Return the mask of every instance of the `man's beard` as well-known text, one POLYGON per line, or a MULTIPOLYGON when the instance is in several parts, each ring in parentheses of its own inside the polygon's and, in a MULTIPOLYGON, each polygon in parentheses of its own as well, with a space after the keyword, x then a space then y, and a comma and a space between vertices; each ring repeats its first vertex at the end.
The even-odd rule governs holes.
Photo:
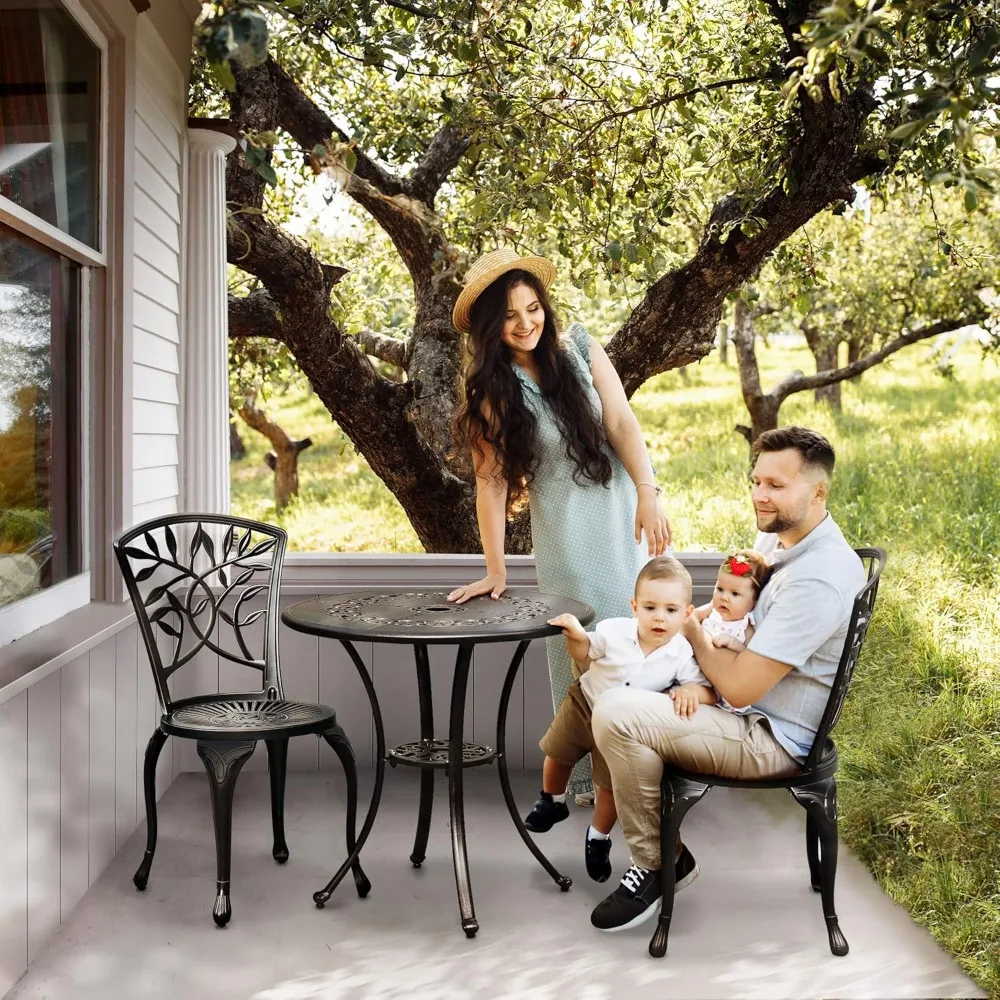
POLYGON ((777 534, 791 529, 797 526, 800 522, 790 517, 789 515, 779 512, 771 515, 772 519, 766 527, 761 524, 760 515, 757 514, 758 530, 770 534, 777 534))

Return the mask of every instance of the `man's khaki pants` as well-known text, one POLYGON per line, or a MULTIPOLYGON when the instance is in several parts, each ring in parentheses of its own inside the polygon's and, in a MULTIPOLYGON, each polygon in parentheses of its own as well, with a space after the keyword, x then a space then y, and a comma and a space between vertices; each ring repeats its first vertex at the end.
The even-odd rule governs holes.
POLYGON ((687 719, 676 716, 673 700, 665 693, 621 687, 602 693, 593 707, 592 722, 594 739, 611 773, 614 796, 621 825, 635 863, 650 870, 660 869, 660 786, 665 760, 676 763, 680 768, 732 778, 745 779, 787 776, 799 771, 799 764, 779 745, 762 713, 735 714, 711 705, 699 705, 693 716, 687 719))

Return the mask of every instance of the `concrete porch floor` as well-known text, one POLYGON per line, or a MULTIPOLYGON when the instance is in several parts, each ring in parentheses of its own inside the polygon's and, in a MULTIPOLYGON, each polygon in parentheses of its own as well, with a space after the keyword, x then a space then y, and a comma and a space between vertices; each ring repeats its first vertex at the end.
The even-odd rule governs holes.
MULTIPOLYGON (((629 860, 619 829, 613 837, 614 880, 601 886, 587 879, 581 848, 590 810, 573 808, 570 819, 539 839, 550 860, 575 883, 564 895, 528 853, 508 817, 492 767, 466 772, 466 817, 472 884, 480 932, 472 941, 461 932, 450 851, 446 782, 439 772, 427 860, 419 871, 408 864, 417 811, 419 776, 414 770, 388 769, 380 812, 361 859, 374 888, 367 899, 359 899, 349 875, 322 912, 310 900, 344 857, 342 780, 325 773, 289 774, 285 827, 292 858, 283 868, 271 861, 267 774, 247 773, 240 778, 234 809, 232 923, 222 931, 212 924, 215 866, 211 813, 205 776, 183 773, 160 801, 160 837, 148 889, 138 894, 130 882, 144 844, 144 827, 137 831, 14 989, 7 1000, 202 1000, 366 1000, 370 998, 432 998, 436 1000, 768 997, 985 997, 905 911, 883 895, 862 864, 841 848, 836 907, 852 951, 843 959, 830 955, 819 897, 810 890, 804 844, 804 813, 786 793, 715 789, 688 815, 683 832, 701 867, 701 876, 678 896, 667 958, 655 961, 645 952, 653 923, 615 935, 601 934, 589 926, 589 910, 614 887, 629 860)), ((513 774, 515 795, 525 813, 537 793, 537 774, 513 774)))

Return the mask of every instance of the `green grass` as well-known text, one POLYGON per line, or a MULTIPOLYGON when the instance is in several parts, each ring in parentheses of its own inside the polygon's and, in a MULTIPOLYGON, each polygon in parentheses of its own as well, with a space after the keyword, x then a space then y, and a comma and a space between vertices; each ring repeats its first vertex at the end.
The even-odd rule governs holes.
MULTIPOLYGON (((839 454, 830 508, 852 544, 881 544, 890 553, 874 621, 837 734, 841 757, 841 836, 872 871, 886 892, 910 911, 991 995, 1000 996, 1000 578, 1000 413, 997 363, 969 344, 955 356, 956 380, 944 381, 927 363, 928 345, 915 345, 844 389, 844 410, 839 415, 814 404, 811 393, 792 397, 782 409, 781 423, 803 423, 829 435, 839 454)), ((721 549, 749 543, 753 536, 745 478, 747 445, 731 428, 746 419, 734 371, 712 357, 682 374, 670 372, 647 383, 633 401, 665 490, 664 503, 680 550, 721 549)), ((348 445, 313 396, 272 397, 270 410, 294 437, 310 435, 317 444, 301 457, 301 496, 280 520, 275 517, 270 472, 262 465, 265 441, 247 430, 248 458, 233 465, 234 511, 284 523, 297 550, 420 552, 419 544, 397 503, 348 445)), ((762 376, 767 387, 793 368, 812 369, 806 349, 777 345, 761 352, 762 376)))

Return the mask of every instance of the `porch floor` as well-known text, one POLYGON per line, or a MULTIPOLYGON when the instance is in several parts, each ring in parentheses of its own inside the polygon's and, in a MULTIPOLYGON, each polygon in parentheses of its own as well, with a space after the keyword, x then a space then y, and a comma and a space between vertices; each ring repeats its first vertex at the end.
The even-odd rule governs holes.
MULTIPOLYGON (((237 788, 233 840, 233 920, 223 931, 211 923, 215 870, 211 813, 204 775, 182 773, 161 800, 159 847, 146 893, 135 892, 130 879, 142 853, 144 827, 131 838, 7 999, 146 1000, 185 997, 278 1000, 398 997, 448 1000, 498 998, 773 997, 985 997, 903 909, 886 898, 861 864, 841 848, 837 890, 838 914, 852 951, 845 959, 830 955, 819 899, 809 888, 804 842, 804 813, 787 794, 716 789, 686 817, 684 833, 702 868, 700 878, 678 895, 668 956, 654 961, 645 951, 653 923, 613 936, 596 932, 589 925, 589 911, 616 883, 590 883, 583 866, 582 843, 590 812, 579 808, 539 841, 557 868, 575 879, 570 893, 562 893, 530 856, 512 827, 492 767, 466 772, 466 818, 479 936, 469 941, 460 930, 448 831, 446 781, 439 773, 427 860, 419 871, 408 865, 417 811, 419 776, 414 770, 388 769, 380 813, 361 859, 374 887, 368 899, 358 899, 349 875, 323 912, 310 899, 344 857, 342 781, 333 773, 289 774, 285 824, 292 858, 281 868, 271 858, 267 774, 244 773, 237 788)), ((517 800, 526 812, 537 793, 538 774, 512 774, 517 800)), ((619 829, 611 852, 617 880, 628 861, 619 829)))

